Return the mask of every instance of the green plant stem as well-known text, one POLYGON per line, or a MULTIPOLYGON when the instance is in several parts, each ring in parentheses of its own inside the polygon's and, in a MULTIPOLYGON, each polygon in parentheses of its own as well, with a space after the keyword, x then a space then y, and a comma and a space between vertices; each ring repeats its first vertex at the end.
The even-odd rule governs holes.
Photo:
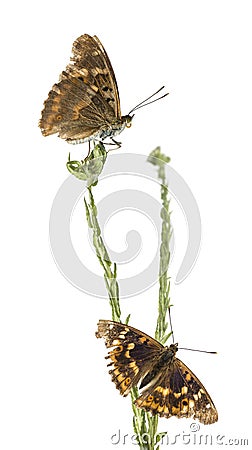
POLYGON ((97 209, 95 204, 93 195, 92 190, 92 186, 88 187, 89 197, 89 202, 86 201, 84 196, 84 202, 85 204, 87 221, 89 226, 93 232, 93 244, 96 251, 96 255, 104 271, 104 278, 109 298, 110 304, 112 311, 112 320, 117 321, 121 321, 121 312, 119 298, 119 286, 117 280, 117 271, 116 264, 112 264, 107 251, 103 240, 101 234, 101 232, 97 217, 97 209))
POLYGON ((168 274, 168 271, 170 259, 170 242, 172 234, 171 220, 170 203, 168 199, 168 188, 165 175, 165 169, 164 164, 160 163, 158 174, 158 176, 161 181, 161 196, 162 206, 160 216, 161 214, 162 224, 160 254, 159 279, 159 294, 158 313, 157 324, 155 334, 155 338, 164 345, 172 332, 168 332, 167 313, 170 307, 170 278, 168 274))
MULTIPOLYGON (((170 203, 168 199, 168 188, 165 171, 165 165, 170 162, 170 158, 161 153, 159 146, 149 156, 148 161, 157 166, 158 168, 158 177, 161 182, 161 199, 162 205, 160 214, 162 222, 160 252, 159 275, 159 290, 158 313, 155 334, 155 338, 164 345, 171 333, 168 330, 167 313, 170 307, 170 278, 168 274, 168 271, 170 259, 170 241, 172 234, 171 220, 170 203)), ((158 450, 159 448, 158 442, 160 441, 163 436, 167 434, 166 432, 158 433, 157 435, 158 421, 158 416, 149 417, 149 430, 150 436, 154 430, 154 444, 151 450, 158 450), (154 445, 158 445, 155 449, 154 445)))
MULTIPOLYGON (((171 333, 168 329, 167 314, 170 307, 170 279, 168 272, 170 257, 170 242, 172 234, 171 220, 170 203, 168 199, 168 188, 165 171, 165 166, 171 159, 160 152, 160 148, 156 148, 149 156, 148 161, 158 167, 158 177, 161 182, 161 199, 162 205, 160 214, 162 222, 160 253, 159 278, 159 290, 158 313, 157 321, 156 325, 155 338, 164 345, 171 333)), ((157 450, 160 448, 158 444, 166 432, 158 433, 158 415, 153 416, 135 406, 134 402, 139 395, 136 386, 131 391, 131 395, 133 414, 133 429, 137 436, 140 450, 157 450)))
MULTIPOLYGON (((120 321, 121 317, 121 313, 119 297, 119 287, 116 278, 116 265, 112 264, 102 238, 97 216, 97 211, 91 185, 88 189, 89 197, 89 202, 84 197, 84 200, 88 225, 92 230, 93 234, 93 243, 97 257, 103 269, 105 282, 109 298, 112 314, 112 320, 116 321, 120 321), (113 271, 111 268, 113 265, 113 271)), ((133 414, 133 428, 136 435, 136 439, 140 450, 154 450, 154 444, 157 428, 157 418, 150 417, 150 414, 141 409, 137 408, 134 403, 135 399, 139 396, 137 387, 134 387, 131 391, 131 395, 133 414)), ((128 323, 129 319, 129 315, 124 322, 128 323)))

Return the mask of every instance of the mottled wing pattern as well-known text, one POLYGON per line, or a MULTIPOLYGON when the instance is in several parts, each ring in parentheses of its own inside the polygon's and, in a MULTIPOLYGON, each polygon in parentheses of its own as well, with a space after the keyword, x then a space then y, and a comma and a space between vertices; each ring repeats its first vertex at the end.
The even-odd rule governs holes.
POLYGON ((98 338, 104 338, 106 346, 112 349, 105 358, 110 360, 109 364, 112 380, 123 396, 127 395, 132 387, 137 386, 141 380, 140 389, 143 389, 141 395, 134 401, 137 406, 160 416, 168 418, 172 416, 179 418, 190 418, 197 419, 204 424, 210 424, 218 421, 218 413, 210 396, 200 381, 184 363, 175 356, 178 348, 176 344, 171 344, 170 347, 165 347, 157 341, 144 333, 128 325, 112 321, 100 320, 96 334, 98 338))
POLYGON ((78 77, 85 67, 84 74, 86 83, 97 87, 102 94, 103 100, 106 99, 106 104, 110 105, 114 112, 113 116, 117 118, 121 118, 120 104, 118 87, 112 65, 106 52, 101 42, 97 36, 90 37, 89 35, 82 35, 73 43, 73 56, 71 59, 74 63, 67 66, 66 71, 72 75, 78 77))
POLYGON ((150 371, 155 360, 164 347, 157 341, 146 334, 130 326, 112 321, 100 320, 98 324, 98 331, 95 333, 97 338, 104 338, 106 346, 112 349, 105 358, 110 360, 109 365, 111 368, 109 372, 117 388, 123 396, 127 395, 132 387, 137 385, 140 380, 144 377, 146 373, 150 371))
POLYGON ((119 97, 115 76, 109 59, 100 41, 96 36, 92 37, 86 34, 79 37, 73 44, 73 56, 70 63, 62 73, 60 77, 59 83, 54 85, 49 93, 48 98, 44 103, 44 107, 39 125, 44 136, 56 133, 61 137, 72 143, 82 141, 89 140, 89 138, 98 134, 100 130, 107 127, 117 119, 121 117, 119 97))
POLYGON ((210 396, 200 381, 184 363, 174 356, 169 364, 160 370, 159 377, 144 390, 139 398, 134 402, 137 406, 151 412, 153 415, 158 414, 159 416, 168 418, 172 416, 179 418, 190 418, 197 419, 204 424, 212 424, 218 420, 218 413, 210 396))

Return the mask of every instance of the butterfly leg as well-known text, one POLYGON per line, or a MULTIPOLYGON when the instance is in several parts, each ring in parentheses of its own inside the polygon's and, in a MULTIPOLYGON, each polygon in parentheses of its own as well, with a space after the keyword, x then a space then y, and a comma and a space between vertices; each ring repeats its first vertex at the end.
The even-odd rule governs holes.
POLYGON ((115 146, 116 145, 117 147, 109 149, 108 151, 117 150, 120 148, 121 148, 122 144, 123 143, 115 141, 112 137, 110 142, 104 142, 103 140, 103 143, 102 141, 103 145, 108 145, 112 146, 111 145, 115 146), (114 142, 111 142, 112 141, 114 142))
POLYGON ((90 141, 88 141, 88 153, 84 159, 82 160, 81 161, 82 164, 86 164, 85 163, 90 154, 91 148, 90 141))
POLYGON ((121 149, 122 143, 117 141, 112 138, 111 137, 111 141, 113 142, 113 144, 111 143, 111 145, 117 145, 117 149, 116 147, 115 150, 119 149, 120 147, 121 149))

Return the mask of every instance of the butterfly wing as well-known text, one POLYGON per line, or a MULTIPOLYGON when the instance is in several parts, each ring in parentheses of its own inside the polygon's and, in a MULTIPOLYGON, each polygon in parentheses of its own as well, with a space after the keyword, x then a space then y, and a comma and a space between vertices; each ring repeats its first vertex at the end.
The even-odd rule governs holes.
POLYGON ((97 135, 101 129, 105 129, 117 119, 121 118, 119 95, 114 72, 108 57, 100 41, 96 36, 92 37, 86 34, 81 36, 74 42, 72 51, 73 55, 71 62, 61 74, 59 83, 55 84, 49 93, 48 98, 44 103, 44 107, 39 125, 44 136, 56 133, 61 137, 70 142, 88 140, 93 136, 97 135))
POLYGON ((103 337, 107 348, 113 348, 105 358, 110 360, 108 366, 111 366, 110 374, 117 388, 123 396, 127 395, 132 387, 137 385, 140 380, 150 371, 155 360, 164 347, 157 341, 146 334, 128 325, 122 324, 114 321, 100 320, 98 324, 98 330, 96 334, 97 339, 103 337))
POLYGON ((159 416, 168 418, 172 416, 179 418, 190 418, 197 419, 204 424, 210 424, 218 421, 218 413, 210 396, 200 381, 186 365, 177 358, 173 358, 171 363, 161 369, 159 377, 155 379, 154 384, 150 383, 136 400, 135 404, 139 407, 151 412, 153 415, 158 414, 159 416))

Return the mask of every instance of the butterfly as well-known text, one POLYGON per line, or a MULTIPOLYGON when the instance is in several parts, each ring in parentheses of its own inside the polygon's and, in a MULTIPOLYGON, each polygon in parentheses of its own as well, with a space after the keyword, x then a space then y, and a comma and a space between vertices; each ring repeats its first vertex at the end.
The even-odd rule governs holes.
POLYGON ((133 117, 132 113, 160 91, 164 86, 155 93, 139 104, 126 115, 122 117, 121 112, 119 94, 115 75, 107 53, 97 36, 91 36, 84 34, 76 39, 73 45, 71 61, 60 75, 59 82, 53 86, 44 105, 39 125, 44 136, 58 133, 59 137, 65 139, 68 143, 75 144, 95 140, 102 141, 108 137, 120 148, 121 144, 112 138, 121 133, 125 127, 130 128, 133 117))
POLYGON ((112 368, 109 371, 112 379, 121 395, 127 396, 132 388, 140 384, 139 388, 143 390, 135 402, 138 407, 150 412, 154 415, 167 418, 174 416, 178 418, 193 418, 204 424, 212 424, 218 420, 218 414, 213 402, 203 385, 188 367, 180 360, 176 356, 179 344, 172 344, 168 346, 164 346, 156 340, 139 330, 128 325, 108 320, 99 320, 96 338, 104 338, 106 346, 112 349, 105 358, 109 360, 108 366, 112 368))

